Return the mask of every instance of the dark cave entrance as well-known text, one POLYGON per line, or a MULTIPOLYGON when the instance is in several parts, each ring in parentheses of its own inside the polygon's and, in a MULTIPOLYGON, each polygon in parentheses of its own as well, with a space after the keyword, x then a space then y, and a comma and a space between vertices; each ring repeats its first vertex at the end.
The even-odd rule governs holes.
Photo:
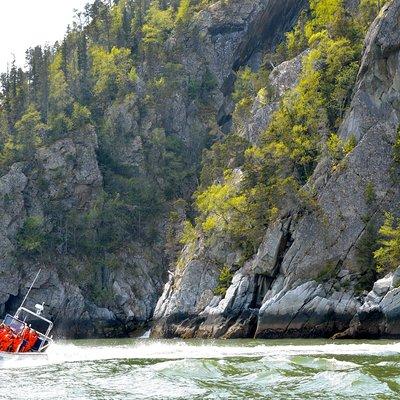
POLYGON ((22 299, 19 294, 17 295, 9 295, 9 298, 0 309, 2 318, 5 314, 9 314, 13 315, 17 310, 21 303, 22 299))

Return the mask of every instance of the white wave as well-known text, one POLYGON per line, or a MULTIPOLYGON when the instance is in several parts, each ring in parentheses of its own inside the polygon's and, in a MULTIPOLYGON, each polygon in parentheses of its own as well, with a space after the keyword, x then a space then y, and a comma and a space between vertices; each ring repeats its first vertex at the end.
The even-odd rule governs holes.
POLYGON ((221 359, 233 357, 287 357, 299 355, 364 355, 373 356, 396 355, 400 354, 400 343, 372 344, 333 344, 311 345, 270 345, 266 344, 251 346, 241 346, 236 343, 231 345, 225 342, 221 346, 218 342, 212 343, 208 342, 198 343, 175 341, 136 341, 130 345, 102 346, 82 346, 71 344, 55 344, 49 351, 49 361, 54 362, 64 362, 87 361, 114 359, 181 359, 185 358, 200 359, 221 359))
POLYGON ((147 331, 142 334, 144 335, 139 336, 138 339, 149 339, 151 334, 151 329, 147 330, 147 331))
MULTIPOLYGON (((109 344, 89 345, 85 341, 81 344, 63 343, 56 343, 48 350, 48 359, 45 363, 54 364, 102 360, 125 359, 163 359, 167 360, 188 359, 222 359, 238 357, 253 357, 268 358, 276 360, 289 358, 295 356, 318 356, 325 357, 329 356, 346 355, 387 356, 400 354, 400 343, 386 343, 382 344, 370 343, 361 343, 343 344, 337 343, 300 345, 292 344, 283 345, 275 344, 270 344, 266 341, 262 341, 263 344, 242 344, 238 341, 234 342, 209 341, 199 342, 167 340, 154 341, 150 340, 135 340, 130 343, 118 344, 118 341, 113 341, 109 344)), ((26 360, 22 363, 17 361, 1 364, 0 368, 26 367, 37 366, 39 361, 26 360)))

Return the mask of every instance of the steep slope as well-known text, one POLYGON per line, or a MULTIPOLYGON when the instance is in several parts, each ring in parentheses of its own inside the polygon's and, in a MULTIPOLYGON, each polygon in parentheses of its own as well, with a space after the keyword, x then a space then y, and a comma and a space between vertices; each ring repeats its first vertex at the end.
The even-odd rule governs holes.
MULTIPOLYGON (((397 137, 400 118, 400 33, 398 27, 400 15, 400 0, 393 0, 383 9, 369 31, 351 105, 339 130, 340 139, 345 140, 353 136, 357 139, 355 148, 334 169, 330 160, 324 156, 305 187, 312 190, 314 202, 311 208, 305 209, 293 204, 283 218, 269 226, 257 254, 235 273, 231 284, 223 298, 214 295, 220 272, 219 263, 233 265, 238 254, 226 253, 227 246, 221 243, 205 253, 202 244, 194 249, 186 248, 181 263, 185 268, 177 269, 167 285, 157 307, 155 315, 158 321, 153 332, 155 336, 210 337, 307 337, 330 336, 349 327, 350 322, 357 311, 359 315, 353 322, 352 335, 365 333, 370 318, 376 318, 376 307, 369 313, 360 307, 365 295, 356 291, 357 284, 367 272, 360 270, 360 261, 370 225, 381 226, 385 210, 398 215, 399 205, 398 166, 394 163, 392 149, 397 137)), ((376 335, 399 335, 397 325, 390 322, 398 318, 397 307, 387 307, 387 303, 397 304, 397 290, 392 287, 382 303, 383 310, 378 310, 381 320, 380 329, 374 328, 376 335)))
POLYGON ((20 303, 37 270, 42 268, 42 273, 32 292, 30 302, 43 302, 49 307, 47 311, 56 322, 58 333, 73 337, 97 335, 122 335, 150 317, 161 286, 162 265, 142 248, 128 248, 119 255, 122 266, 114 269, 103 265, 94 265, 88 270, 87 261, 68 253, 67 247, 73 246, 73 226, 65 226, 61 212, 58 219, 52 213, 61 209, 63 214, 73 209, 76 213, 83 213, 95 204, 96 200, 102 193, 102 176, 96 159, 97 137, 93 130, 89 128, 75 133, 73 137, 60 140, 49 146, 39 148, 34 160, 13 165, 8 173, 0 179, 2 208, 1 221, 2 230, 1 234, 2 254, 1 260, 2 278, 0 282, 1 304, 1 313, 13 311, 20 303), (36 231, 39 227, 44 229, 62 231, 65 239, 62 244, 48 236, 45 240, 53 240, 57 243, 47 243, 43 253, 33 257, 27 252, 29 243, 34 243, 41 235, 36 231), (52 246, 57 246, 55 256, 52 246), (19 254, 17 261, 15 253, 19 254))
MULTIPOLYGON (((195 186, 199 160, 203 149, 230 127, 232 108, 230 98, 235 71, 260 51, 271 51, 293 25, 307 1, 279 0, 235 1, 217 1, 193 14, 185 24, 168 28, 162 41, 145 45, 130 38, 124 45, 132 49, 111 47, 108 17, 118 22, 119 11, 127 13, 131 2, 119 1, 110 12, 104 2, 95 2, 89 14, 91 20, 87 26, 77 26, 61 44, 42 57, 55 57, 44 69, 42 82, 50 85, 49 97, 31 87, 41 101, 30 100, 41 114, 30 106, 18 114, 12 109, 15 99, 3 87, 4 108, 1 121, 12 120, 10 131, 1 133, 9 142, 2 143, 2 176, 0 186, 1 211, 0 313, 13 312, 25 294, 28 284, 40 267, 42 274, 33 291, 31 302, 45 302, 60 335, 75 337, 127 335, 150 320, 165 278, 168 262, 165 252, 165 237, 171 205, 180 197, 190 198, 195 186), (10 162, 6 152, 25 126, 38 136, 29 142, 29 152, 17 156, 18 162, 10 162), (32 128, 29 117, 40 123, 32 128)), ((143 1, 147 11, 146 22, 150 24, 152 11, 157 18, 160 10, 143 1)), ((34 66, 25 85, 37 83, 34 66)), ((133 14, 137 18, 141 11, 138 4, 133 14)), ((36 47, 31 54, 42 53, 36 47)), ((162 15, 170 15, 168 7, 162 15)))

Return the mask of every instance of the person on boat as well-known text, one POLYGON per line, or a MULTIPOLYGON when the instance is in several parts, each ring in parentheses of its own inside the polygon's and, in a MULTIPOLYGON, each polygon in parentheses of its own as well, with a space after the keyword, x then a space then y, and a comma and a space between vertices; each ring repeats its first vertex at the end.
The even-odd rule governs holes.
POLYGON ((0 343, 1 343, 8 332, 7 326, 6 326, 2 323, 0 326, 0 343))
POLYGON ((11 331, 10 327, 4 324, 2 324, 0 330, 0 343, 4 340, 8 333, 12 332, 11 331))
POLYGON ((6 334, 1 342, 0 347, 0 351, 4 351, 7 352, 11 350, 13 343, 14 340, 14 336, 11 330, 11 328, 6 334))
POLYGON ((32 329, 30 329, 27 341, 27 343, 24 347, 23 351, 25 352, 29 352, 35 345, 38 339, 38 335, 36 331, 32 329))
POLYGON ((20 352, 24 352, 27 350, 25 350, 27 346, 29 339, 31 329, 30 326, 25 326, 24 330, 22 332, 22 343, 20 347, 20 352))
POLYGON ((9 326, 8 326, 3 323, 1 323, 0 326, 0 339, 1 341, 1 337, 5 335, 9 330, 10 329, 9 326))
POLYGON ((23 342, 23 338, 21 334, 17 334, 19 335, 14 335, 11 346, 11 352, 12 352, 16 353, 20 351, 19 350, 23 342))
POLYGON ((5 341, 6 336, 8 332, 6 328, 7 327, 2 326, 0 329, 0 351, 2 350, 4 341, 5 341))

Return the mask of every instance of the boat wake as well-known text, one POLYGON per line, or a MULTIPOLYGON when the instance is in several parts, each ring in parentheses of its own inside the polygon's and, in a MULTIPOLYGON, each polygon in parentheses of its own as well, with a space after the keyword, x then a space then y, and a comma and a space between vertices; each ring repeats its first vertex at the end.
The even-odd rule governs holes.
POLYGON ((315 341, 311 340, 285 341, 244 340, 224 341, 198 341, 136 339, 132 340, 116 340, 57 342, 48 350, 48 361, 31 360, 15 361, 0 365, 0 379, 7 390, 6 400, 25 400, 28 392, 30 400, 99 400, 107 398, 115 400, 138 399, 194 400, 223 398, 240 399, 270 398, 281 400, 302 398, 332 400, 342 399, 351 400, 356 399, 397 398, 400 393, 400 343, 383 341, 359 343, 315 341), (363 393, 364 398, 357 395, 363 393))
POLYGON ((38 360, 8 361, 1 364, 0 368, 16 368, 36 366, 42 364, 56 364, 93 361, 142 359, 161 360, 197 359, 223 359, 239 357, 256 358, 284 359, 296 356, 349 355, 383 356, 400 355, 400 343, 371 344, 367 343, 353 344, 341 344, 301 345, 291 344, 283 345, 257 344, 253 342, 239 346, 235 343, 216 341, 193 342, 169 341, 136 340, 126 344, 116 344, 84 345, 68 343, 56 343, 49 349, 47 360, 38 360))

